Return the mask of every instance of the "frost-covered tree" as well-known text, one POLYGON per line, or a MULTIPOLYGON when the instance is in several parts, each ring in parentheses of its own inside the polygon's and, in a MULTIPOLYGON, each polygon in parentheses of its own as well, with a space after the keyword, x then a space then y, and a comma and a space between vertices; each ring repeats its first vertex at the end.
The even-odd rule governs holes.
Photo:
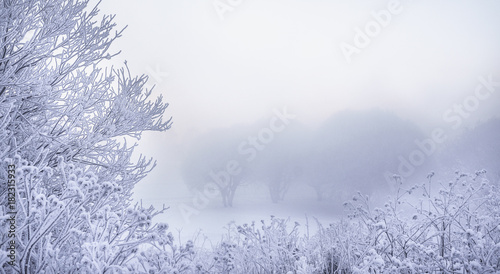
MULTIPOLYGON (((55 0, 21 0, 0 2, 0 157, 1 163, 0 182, 8 179, 7 165, 15 165, 17 207, 17 265, 11 269, 20 273, 38 273, 103 272, 124 266, 130 261, 132 248, 139 245, 153 228, 149 219, 147 224, 141 214, 140 225, 125 213, 130 206, 131 190, 156 164, 141 155, 136 163, 131 160, 134 146, 127 144, 126 140, 139 139, 143 131, 164 131, 170 127, 170 120, 163 121, 162 116, 168 106, 161 97, 151 100, 152 91, 145 88, 147 76, 132 77, 127 66, 121 69, 105 68, 101 62, 118 54, 108 52, 111 43, 121 35, 123 30, 116 30, 112 15, 99 18, 98 7, 88 7, 89 1, 55 0), (104 255, 93 249, 104 245, 114 252, 104 255), (82 266, 88 258, 90 267, 82 266)), ((6 213, 7 186, 3 183, 0 187, 0 214, 3 223, 6 213)), ((2 230, 0 237, 0 248, 4 251, 9 236, 2 230)), ((136 206, 137 211, 151 217, 153 211, 136 206)))
MULTIPOLYGON (((98 8, 87 9, 88 1, 4 1, 0 11, 0 117, 2 132, 2 148, 11 147, 10 142, 15 139, 21 156, 34 163, 45 161, 53 168, 59 155, 68 161, 92 166, 99 177, 115 176, 132 183, 143 177, 151 163, 142 158, 135 164, 128 163, 133 148, 119 141, 118 137, 127 136, 138 138, 143 130, 167 130, 170 122, 163 122, 161 117, 167 106, 160 97, 153 102, 149 101, 151 90, 145 90, 146 76, 132 77, 127 69, 103 69, 98 64, 116 55, 107 52, 111 44, 123 31, 114 31, 113 16, 105 16, 97 22, 98 8)), ((0 158, 13 151, 3 149, 0 153, 0 158)))

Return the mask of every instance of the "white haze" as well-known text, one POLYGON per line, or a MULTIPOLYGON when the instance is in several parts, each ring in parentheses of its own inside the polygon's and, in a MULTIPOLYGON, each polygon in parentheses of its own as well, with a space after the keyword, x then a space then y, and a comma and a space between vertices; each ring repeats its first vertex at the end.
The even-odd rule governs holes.
MULTIPOLYGON (((357 28, 364 29, 365 25, 374 20, 371 13, 387 9, 389 1, 346 1, 302 0, 243 1, 220 19, 211 0, 198 1, 148 0, 140 1, 102 1, 101 9, 104 13, 115 14, 119 28, 128 25, 123 37, 116 42, 112 51, 123 50, 113 63, 120 67, 126 59, 134 74, 149 73, 151 85, 155 83, 155 94, 162 94, 170 104, 166 116, 173 116, 174 126, 165 133, 144 134, 137 151, 157 159, 158 166, 136 189, 135 197, 148 204, 172 206, 164 218, 181 225, 193 227, 212 220, 211 214, 221 201, 213 199, 209 208, 197 215, 199 222, 184 224, 177 208, 178 204, 188 202, 193 196, 184 183, 181 171, 185 159, 198 138, 215 129, 248 124, 249 135, 258 133, 257 121, 273 118, 273 110, 286 108, 297 117, 295 122, 304 126, 304 136, 319 129, 329 117, 345 110, 378 110, 393 114, 419 130, 421 138, 430 137, 434 129, 442 129, 449 136, 457 135, 465 129, 500 114, 500 92, 494 90, 487 99, 480 100, 477 109, 465 117, 458 114, 453 106, 465 103, 481 82, 480 77, 500 82, 500 3, 493 1, 399 1, 402 11, 391 18, 391 22, 358 54, 352 55, 352 62, 348 63, 340 47, 343 42, 353 44, 357 28)), ((237 215, 253 207, 243 201, 239 212, 235 208, 228 216, 237 215)), ((258 197, 255 208, 265 207, 266 198, 258 197)), ((297 188, 296 193, 310 192, 314 201, 314 190, 297 188)), ((286 208, 273 206, 279 212, 287 213, 286 208)), ((243 191, 258 191, 257 186, 243 191)), ((307 203, 297 207, 307 210, 307 203)), ((429 170, 419 170, 423 175, 429 170)), ((243 134, 242 143, 248 135, 243 134)))

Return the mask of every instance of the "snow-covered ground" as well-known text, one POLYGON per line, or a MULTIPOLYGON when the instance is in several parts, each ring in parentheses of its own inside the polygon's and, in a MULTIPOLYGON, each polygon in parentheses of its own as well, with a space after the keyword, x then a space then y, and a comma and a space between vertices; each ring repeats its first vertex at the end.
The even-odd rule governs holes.
POLYGON ((285 219, 289 218, 291 228, 296 220, 300 224, 300 232, 307 233, 314 234, 317 228, 316 219, 325 225, 336 220, 341 217, 341 201, 328 200, 319 202, 315 198, 313 188, 298 185, 292 189, 290 195, 279 203, 272 203, 268 195, 266 186, 243 186, 238 189, 234 201, 234 208, 224 208, 219 197, 210 200, 207 206, 198 210, 200 212, 187 217, 188 221, 184 218, 179 207, 186 206, 194 207, 192 203, 193 196, 180 197, 151 200, 143 200, 144 204, 152 204, 157 208, 161 208, 162 204, 170 208, 163 214, 156 217, 155 221, 168 223, 171 231, 183 241, 196 238, 198 244, 209 243, 216 244, 227 230, 227 225, 233 221, 237 224, 251 223, 253 221, 260 225, 261 219, 268 223, 271 215, 285 219))

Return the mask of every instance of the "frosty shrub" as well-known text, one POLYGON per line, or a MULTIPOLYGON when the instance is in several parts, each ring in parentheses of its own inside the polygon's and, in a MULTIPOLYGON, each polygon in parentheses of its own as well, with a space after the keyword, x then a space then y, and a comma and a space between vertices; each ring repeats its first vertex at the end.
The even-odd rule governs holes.
POLYGON ((349 222, 341 220, 325 227, 318 222, 319 231, 308 243, 309 257, 310 264, 314 267, 316 273, 351 273, 351 267, 358 264, 362 259, 361 255, 363 254, 366 247, 366 243, 369 239, 365 233, 356 233, 361 231, 359 222, 349 222))
POLYGON ((213 251, 213 264, 210 270, 214 273, 286 273, 295 269, 295 263, 299 259, 302 252, 300 248, 303 244, 298 231, 299 224, 295 223, 293 227, 287 228, 288 221, 284 219, 276 218, 272 216, 269 224, 262 220, 258 226, 254 221, 250 224, 237 225, 233 223, 229 224, 228 231, 224 239, 213 251))
MULTIPOLYGON (((102 62, 117 54, 108 52, 111 43, 121 35, 122 30, 116 31, 112 16, 99 16, 98 6, 88 7, 89 1, 43 0, 2 1, 0 11, 0 182, 8 182, 8 165, 15 166, 16 222, 16 265, 12 266, 6 264, 5 252, 9 237, 3 228, 0 233, 0 272, 27 273, 115 273, 134 272, 140 260, 138 251, 149 246, 157 246, 167 230, 164 225, 153 225, 152 218, 163 211, 130 204, 133 186, 154 167, 155 163, 141 155, 136 162, 131 161, 135 145, 127 145, 127 140, 138 140, 144 131, 163 131, 170 128, 170 120, 162 122, 162 117, 168 105, 160 98, 151 98, 152 91, 145 89, 147 76, 132 76, 127 66, 121 69, 105 68, 102 62)), ((0 188, 0 220, 2 228, 7 227, 7 184, 1 183, 0 188)))
POLYGON ((0 11, 0 159, 18 154, 33 165, 46 165, 52 168, 56 166, 58 157, 63 157, 65 161, 84 164, 103 180, 119 179, 123 181, 124 191, 129 192, 132 185, 145 176, 154 163, 141 157, 137 163, 130 163, 130 157, 134 147, 121 140, 127 137, 139 139, 143 131, 164 131, 170 127, 169 121, 162 121, 162 116, 168 105, 163 102, 161 97, 151 100, 151 90, 144 89, 148 76, 132 77, 127 67, 119 69, 104 69, 101 63, 117 54, 108 54, 108 49, 114 40, 121 36, 122 31, 114 31, 113 16, 104 16, 98 20, 99 9, 87 7, 88 1, 69 1, 63 0, 47 1, 37 0, 33 1, 4 1, 0 11), (16 151, 12 148, 15 139, 16 151))
POLYGON ((362 226, 358 231, 368 235, 370 240, 360 247, 362 260, 352 265, 354 272, 364 273, 368 272, 373 273, 393 272, 404 273, 426 272, 435 273, 490 273, 500 270, 500 194, 497 186, 490 184, 484 176, 485 170, 469 174, 456 172, 456 178, 446 184, 441 183, 437 186, 432 186, 433 173, 428 175, 428 184, 423 184, 404 189, 400 177, 396 176, 395 179, 401 187, 396 196, 385 204, 384 208, 370 209, 367 197, 360 194, 354 197, 353 201, 346 203, 354 220, 361 221, 362 226))
MULTIPOLYGON (((72 164, 66 164, 61 158, 56 168, 33 166, 16 154, 15 159, 5 159, 17 166, 17 186, 18 212, 16 216, 17 229, 16 235, 19 264, 13 268, 16 272, 23 273, 122 273, 132 266, 137 257, 136 253, 143 244, 152 243, 165 233, 166 227, 161 224, 152 225, 152 218, 164 210, 158 211, 140 206, 129 207, 123 201, 124 197, 123 188, 115 182, 103 182, 91 172, 86 172, 72 164), (59 194, 51 194, 45 187, 55 180, 66 185, 59 194)), ((2 234, 2 242, 6 241, 7 235, 2 234)), ((4 200, 0 198, 1 203, 5 204, 4 200)), ((3 220, 8 216, 1 216, 3 220)))

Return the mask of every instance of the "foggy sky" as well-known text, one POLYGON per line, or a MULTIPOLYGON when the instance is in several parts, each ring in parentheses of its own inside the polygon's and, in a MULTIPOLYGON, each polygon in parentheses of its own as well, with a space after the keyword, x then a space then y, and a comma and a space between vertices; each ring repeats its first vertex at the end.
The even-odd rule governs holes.
POLYGON ((186 190, 177 171, 192 139, 210 129, 248 123, 273 115, 273 109, 287 107, 301 123, 314 127, 318 126, 335 112, 348 109, 362 110, 375 108, 391 111, 418 124, 427 134, 437 127, 442 127, 451 132, 459 128, 458 119, 466 126, 500 114, 500 91, 489 92, 487 98, 477 100, 478 106, 467 115, 459 114, 457 106, 470 101, 482 77, 500 81, 500 3, 496 1, 397 1, 391 5, 398 5, 399 14, 391 14, 390 22, 373 37, 366 47, 353 54, 349 64, 341 48, 342 43, 354 44, 358 28, 364 31, 367 24, 376 22, 373 14, 388 9, 389 1, 346 1, 302 0, 243 1, 224 14, 222 21, 214 6, 214 1, 168 1, 162 0, 130 1, 102 1, 101 10, 107 14, 115 14, 118 27, 129 26, 111 51, 123 50, 113 62, 119 67, 126 59, 133 74, 149 73, 151 84, 156 84, 155 93, 161 93, 170 104, 165 117, 173 116, 173 128, 164 133, 145 134, 140 143, 139 150, 149 156, 156 158, 159 166, 142 182, 136 187, 136 197, 142 197, 145 201, 159 199, 165 196, 174 196, 175 189, 186 190))

